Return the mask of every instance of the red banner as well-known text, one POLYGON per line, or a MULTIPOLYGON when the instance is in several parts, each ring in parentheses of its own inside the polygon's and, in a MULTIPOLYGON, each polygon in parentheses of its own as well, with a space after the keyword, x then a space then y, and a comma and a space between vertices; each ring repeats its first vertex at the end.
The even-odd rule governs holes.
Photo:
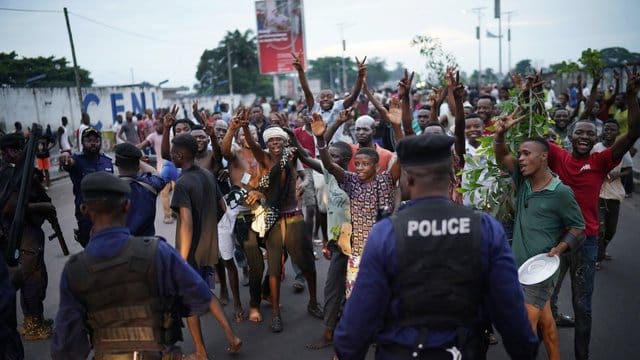
POLYGON ((301 63, 306 69, 306 56, 304 42, 304 21, 302 0, 265 0, 256 2, 257 37, 260 74, 274 74, 289 73, 295 71, 292 65, 292 52, 297 53, 302 52, 301 63))

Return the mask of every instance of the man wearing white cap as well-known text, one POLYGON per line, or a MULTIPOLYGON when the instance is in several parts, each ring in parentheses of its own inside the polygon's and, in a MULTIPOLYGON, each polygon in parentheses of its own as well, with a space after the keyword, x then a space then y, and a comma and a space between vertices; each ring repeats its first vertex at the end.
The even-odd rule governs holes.
MULTIPOLYGON (((258 202, 262 203, 265 208, 265 213, 259 229, 255 220, 252 228, 259 232, 264 232, 264 237, 267 248, 269 284, 273 316, 270 328, 274 332, 281 332, 283 329, 279 306, 280 288, 284 250, 288 252, 292 259, 302 271, 304 276, 307 281, 310 298, 308 305, 308 312, 315 316, 322 316, 322 312, 317 301, 316 290, 316 277, 315 260, 311 243, 304 241, 304 221, 302 212, 297 206, 296 189, 296 181, 298 176, 294 160, 297 158, 285 144, 288 140, 288 134, 279 127, 269 127, 262 133, 267 149, 263 150, 253 138, 248 136, 245 139, 255 158, 264 169, 269 169, 261 179, 257 191, 250 192, 246 200, 248 206, 258 202)), ((250 133, 247 117, 248 113, 239 115, 234 121, 241 122, 244 134, 250 133)), ((302 171, 300 175, 304 176, 302 171)))

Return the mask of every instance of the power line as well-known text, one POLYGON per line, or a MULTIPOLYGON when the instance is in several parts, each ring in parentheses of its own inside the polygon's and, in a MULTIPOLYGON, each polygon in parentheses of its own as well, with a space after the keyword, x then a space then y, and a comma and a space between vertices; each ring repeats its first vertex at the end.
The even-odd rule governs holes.
POLYGON ((26 9, 10 8, 0 7, 0 11, 4 11, 23 12, 42 13, 62 13, 62 11, 58 10, 52 10, 32 9, 26 9))
MULTIPOLYGON (((126 34, 132 36, 146 39, 159 42, 168 43, 169 41, 138 33, 134 32, 124 29, 113 26, 91 18, 82 15, 74 12, 69 11, 67 12, 71 14, 86 21, 126 34)), ((57 10, 36 9, 32 9, 10 8, 0 7, 0 11, 24 12, 31 13, 63 13, 63 11, 57 10)))
POLYGON ((92 23, 109 28, 110 29, 124 33, 128 35, 143 38, 154 41, 162 42, 167 43, 169 41, 152 37, 150 36, 134 32, 123 29, 101 22, 76 13, 69 11, 69 13, 80 18, 92 23))

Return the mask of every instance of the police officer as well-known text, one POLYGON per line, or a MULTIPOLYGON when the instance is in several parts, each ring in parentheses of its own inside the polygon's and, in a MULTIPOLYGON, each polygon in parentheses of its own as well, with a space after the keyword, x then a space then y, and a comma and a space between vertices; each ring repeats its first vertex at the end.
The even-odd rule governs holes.
POLYGON ((88 174, 98 171, 102 171, 113 172, 113 168, 112 159, 100 152, 102 143, 101 134, 96 128, 88 127, 83 130, 81 136, 82 152, 71 155, 64 153, 60 155, 59 160, 64 170, 68 171, 73 185, 73 193, 75 197, 75 214, 78 224, 78 228, 75 232, 76 240, 85 248, 89 239, 92 224, 91 222, 80 210, 80 206, 82 202, 82 195, 80 189, 80 185, 83 178, 88 174))
MULTIPOLYGON (((212 295, 206 283, 163 239, 153 237, 133 238, 125 224, 130 205, 128 197, 131 186, 114 175, 104 172, 94 172, 84 177, 81 183, 82 202, 81 211, 93 221, 93 230, 91 238, 84 251, 73 256, 65 265, 60 282, 60 304, 56 319, 56 326, 51 348, 52 359, 86 359, 93 345, 96 360, 125 359, 181 359, 180 350, 173 344, 181 339, 180 316, 205 313, 211 306, 212 295), (179 297, 180 307, 176 301, 179 297)), ((241 343, 239 338, 226 336, 231 343, 230 351, 236 351, 241 343)))
MULTIPOLYGON (((22 235, 17 245, 19 249, 19 266, 12 272, 14 285, 21 290, 20 295, 20 301, 24 316, 24 321, 19 332, 29 341, 46 339, 50 337, 52 332, 52 320, 44 318, 44 308, 43 304, 46 294, 48 276, 44 258, 45 241, 42 226, 45 219, 56 214, 55 208, 37 176, 33 177, 28 197, 28 203, 23 220, 22 235)), ((24 166, 33 166, 33 164, 25 164, 25 139, 22 133, 6 134, 0 138, 0 152, 5 163, 0 169, 0 248, 4 253, 6 248, 3 240, 8 233, 15 216, 24 166)))
POLYGON ((133 236, 151 236, 155 235, 156 202, 158 195, 162 190, 166 184, 166 180, 159 176, 155 168, 148 164, 140 160, 143 152, 134 145, 129 143, 122 143, 115 146, 115 162, 120 178, 128 182, 131 188, 131 192, 129 197, 131 201, 131 207, 135 210, 129 212, 127 218, 127 226, 133 236))
POLYGON ((363 359, 372 340, 378 344, 376 359, 485 359, 487 346, 481 335, 481 324, 488 314, 502 335, 505 348, 513 359, 533 359, 538 341, 528 322, 514 260, 503 229, 493 217, 452 203, 448 197, 449 184, 453 177, 451 163, 451 149, 454 139, 445 135, 405 137, 398 145, 397 153, 402 169, 400 184, 403 198, 408 200, 395 215, 384 219, 374 225, 361 261, 358 279, 334 335, 334 346, 339 359, 363 359))

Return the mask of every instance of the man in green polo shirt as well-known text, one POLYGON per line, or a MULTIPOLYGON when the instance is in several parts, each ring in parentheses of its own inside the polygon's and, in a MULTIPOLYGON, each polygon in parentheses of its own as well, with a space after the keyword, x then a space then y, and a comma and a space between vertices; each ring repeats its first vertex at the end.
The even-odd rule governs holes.
MULTIPOLYGON (((516 188, 516 215, 513 238, 513 250, 517 265, 522 265, 528 258, 546 252, 549 256, 560 255, 568 249, 573 250, 579 246, 580 239, 583 238, 584 220, 572 190, 561 182, 559 178, 550 170, 547 163, 549 148, 547 141, 542 138, 530 138, 520 144, 516 160, 504 143, 504 133, 518 121, 509 116, 497 121, 493 144, 497 162, 512 175, 516 188)), ((559 359, 559 351, 557 330, 550 306, 550 300, 558 273, 540 284, 524 285, 525 305, 534 334, 540 328, 549 359, 559 359)))

